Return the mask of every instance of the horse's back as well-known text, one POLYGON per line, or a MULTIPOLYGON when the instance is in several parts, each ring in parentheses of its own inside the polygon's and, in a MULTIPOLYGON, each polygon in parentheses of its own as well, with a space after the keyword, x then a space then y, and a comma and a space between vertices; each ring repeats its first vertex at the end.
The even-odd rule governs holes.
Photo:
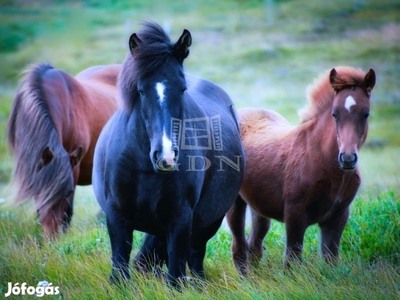
POLYGON ((273 137, 281 138, 287 134, 293 127, 285 118, 278 113, 271 110, 255 108, 243 108, 238 110, 239 121, 240 125, 240 130, 242 138, 252 138, 253 136, 258 138, 259 135, 262 135, 264 140, 267 138, 275 138, 273 137))
POLYGON ((82 81, 83 80, 88 80, 101 82, 112 86, 116 86, 117 84, 118 76, 120 72, 121 68, 121 64, 111 64, 109 65, 102 65, 90 67, 82 71, 75 76, 75 78, 82 81))
POLYGON ((229 96, 222 88, 210 81, 187 74, 186 73, 186 78, 188 89, 188 93, 192 96, 192 100, 198 105, 204 108, 205 113, 213 114, 215 112, 220 111, 218 112, 225 111, 230 112, 230 108, 234 104, 229 96))
POLYGON ((117 82, 119 73, 121 69, 121 65, 115 64, 109 65, 102 65, 90 67, 82 71, 73 77, 75 84, 81 91, 81 95, 83 103, 86 103, 87 110, 84 111, 85 118, 89 120, 93 118, 93 121, 87 121, 93 124, 99 124, 100 128, 94 128, 96 132, 100 130, 115 111, 117 108, 117 82), (90 116, 89 112, 94 109, 98 112, 90 116))

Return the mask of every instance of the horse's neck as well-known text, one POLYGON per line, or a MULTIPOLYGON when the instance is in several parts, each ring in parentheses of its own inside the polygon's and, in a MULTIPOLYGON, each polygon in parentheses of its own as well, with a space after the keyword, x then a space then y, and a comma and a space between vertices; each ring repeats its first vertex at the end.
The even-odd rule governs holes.
POLYGON ((314 118, 302 124, 299 128, 297 132, 298 136, 303 136, 306 140, 306 147, 310 146, 313 149, 306 149, 312 151, 307 151, 308 153, 312 153, 312 155, 318 155, 320 160, 326 162, 332 162, 337 167, 338 147, 337 140, 336 125, 334 120, 329 111, 322 114, 316 118, 314 118), (318 149, 318 151, 314 150, 318 149))

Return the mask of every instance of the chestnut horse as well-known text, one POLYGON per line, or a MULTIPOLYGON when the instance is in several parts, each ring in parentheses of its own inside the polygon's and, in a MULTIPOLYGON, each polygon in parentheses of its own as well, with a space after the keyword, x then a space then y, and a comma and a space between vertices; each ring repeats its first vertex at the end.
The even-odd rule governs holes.
POLYGON ((34 197, 40 221, 47 237, 57 237, 61 225, 64 231, 69 226, 73 213, 73 198, 75 185, 91 185, 92 166, 94 147, 101 130, 106 122, 117 108, 116 95, 116 84, 121 65, 96 66, 87 69, 78 74, 75 78, 61 70, 55 69, 49 64, 38 64, 27 71, 26 75, 19 87, 14 100, 8 123, 8 143, 14 154, 15 160, 15 168, 13 174, 13 180, 16 184, 16 194, 15 201, 20 204, 34 197))
POLYGON ((349 206, 357 193, 361 180, 357 167, 358 153, 367 136, 371 92, 375 84, 375 73, 371 68, 367 74, 350 67, 338 67, 320 77, 309 90, 310 105, 300 113, 301 123, 297 126, 291 126, 288 121, 276 112, 260 109, 245 109, 239 110, 241 133, 246 155, 246 167, 244 179, 239 196, 227 215, 227 220, 233 235, 232 252, 234 263, 240 273, 246 274, 248 270, 248 261, 258 262, 263 254, 263 241, 270 227, 270 219, 274 219, 285 223, 286 235, 286 266, 290 266, 291 261, 301 260, 304 234, 309 225, 318 224, 320 228, 322 254, 327 262, 336 260, 339 255, 339 243, 349 215, 349 206), (252 227, 248 239, 245 238, 245 212, 247 204, 251 207, 252 227))

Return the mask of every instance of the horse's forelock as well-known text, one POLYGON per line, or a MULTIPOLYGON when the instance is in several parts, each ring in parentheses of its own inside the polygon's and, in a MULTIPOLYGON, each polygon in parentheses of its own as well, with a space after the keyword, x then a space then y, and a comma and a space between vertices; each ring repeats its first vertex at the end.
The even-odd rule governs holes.
MULTIPOLYGON (((16 188, 15 203, 21 203, 38 196, 46 202, 50 199, 54 199, 58 198, 56 191, 57 189, 61 190, 65 179, 71 177, 71 166, 69 162, 69 155, 56 139, 58 136, 55 131, 50 134, 56 136, 45 143, 39 143, 35 145, 32 143, 26 144, 26 148, 14 152, 15 159, 13 177, 12 182, 16 188), (51 162, 41 167, 41 156, 45 147, 49 147, 55 155, 51 162)), ((50 205, 48 202, 46 205, 50 205)))
POLYGON ((362 70, 353 68, 351 67, 337 67, 339 68, 335 68, 337 73, 335 81, 335 88, 338 92, 339 91, 350 86, 363 86, 364 82, 365 74, 362 70))
MULTIPOLYGON (((335 93, 330 82, 329 76, 331 69, 329 69, 314 81, 314 83, 307 88, 307 92, 309 104, 299 112, 301 122, 305 122, 317 116, 322 112, 331 108, 335 93)), ((362 85, 364 81, 365 74, 362 70, 345 66, 335 67, 337 74, 336 79, 341 88, 349 86, 362 85)))
MULTIPOLYGON (((51 212, 57 204, 67 196, 67 192, 74 188, 70 164, 65 161, 59 161, 52 164, 47 165, 48 170, 47 170, 41 174, 37 174, 37 180, 36 178, 37 186, 41 186, 41 189, 36 189, 36 207, 39 212, 41 216, 45 216, 51 212), (58 184, 54 184, 55 181, 58 184)), ((69 161, 68 153, 65 153, 66 157, 60 158, 69 161)))
POLYGON ((123 64, 118 84, 120 88, 120 99, 124 108, 130 111, 138 95, 137 86, 138 79, 147 75, 154 71, 167 61, 168 57, 172 55, 173 44, 172 44, 170 39, 163 29, 158 24, 151 22, 142 23, 144 29, 136 33, 142 42, 139 46, 134 49, 133 53, 128 53, 123 63, 123 64))

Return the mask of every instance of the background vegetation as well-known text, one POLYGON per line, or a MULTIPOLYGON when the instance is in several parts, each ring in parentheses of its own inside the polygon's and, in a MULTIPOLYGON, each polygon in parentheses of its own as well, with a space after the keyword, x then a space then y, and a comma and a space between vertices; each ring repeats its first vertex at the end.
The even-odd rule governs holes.
MULTIPOLYGON (((400 174, 400 3, 395 0, 296 0, 204 1, 182 0, 167 1, 125 0, 45 1, 0 0, 0 294, 7 291, 7 282, 27 282, 30 286, 44 279, 60 287, 63 299, 171 299, 345 299, 398 299, 400 292, 399 256, 400 250, 400 174), (255 106, 277 110, 294 124, 298 122, 297 111, 306 104, 306 87, 321 73, 335 66, 349 65, 365 69, 374 68, 377 74, 377 85, 373 92, 369 137, 361 152, 360 166, 363 177, 363 184, 352 207, 350 219, 345 231, 341 247, 342 262, 336 267, 327 267, 318 256, 318 229, 312 226, 307 232, 304 263, 289 274, 283 271, 281 262, 285 243, 283 225, 275 222, 265 242, 266 252, 260 264, 248 278, 240 278, 233 266, 230 255, 230 233, 222 228, 209 243, 205 262, 207 282, 191 285, 180 294, 171 290, 160 280, 151 275, 135 274, 128 286, 110 286, 107 280, 110 269, 110 248, 105 224, 96 218, 98 207, 89 186, 79 188, 75 197, 76 211, 70 233, 56 242, 45 243, 30 205, 18 209, 7 206, 12 190, 8 185, 13 166, 13 158, 6 145, 5 126, 21 72, 30 64, 49 61, 56 67, 75 74, 87 67, 98 64, 121 63, 127 51, 127 40, 130 34, 139 29, 139 20, 151 19, 161 24, 176 40, 185 27, 191 31, 193 38, 190 57, 185 61, 186 72, 214 81, 226 89, 238 107, 255 106)), ((140 244, 141 234, 135 233, 135 252, 140 244)))

